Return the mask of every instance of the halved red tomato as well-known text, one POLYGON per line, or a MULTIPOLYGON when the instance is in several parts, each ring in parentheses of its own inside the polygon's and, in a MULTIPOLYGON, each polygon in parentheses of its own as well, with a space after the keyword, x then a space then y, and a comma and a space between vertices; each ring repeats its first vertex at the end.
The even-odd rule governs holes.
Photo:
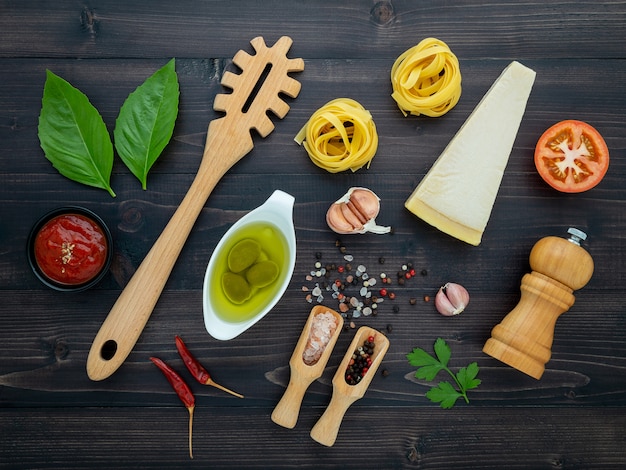
POLYGON ((562 192, 573 193, 586 191, 596 186, 602 179, 608 170, 609 162, 609 153, 607 145, 598 131, 590 125, 584 122, 573 120, 566 120, 556 124, 545 131, 537 143, 534 156, 535 165, 541 177, 552 187, 562 192))

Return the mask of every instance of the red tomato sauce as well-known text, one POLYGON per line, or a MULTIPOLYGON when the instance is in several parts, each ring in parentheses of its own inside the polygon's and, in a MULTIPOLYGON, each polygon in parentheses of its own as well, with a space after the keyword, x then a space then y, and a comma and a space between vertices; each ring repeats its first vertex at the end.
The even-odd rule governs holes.
POLYGON ((43 274, 57 283, 69 285, 77 285, 82 284, 96 277, 105 265, 108 248, 106 236, 98 224, 89 218, 79 214, 64 214, 53 218, 44 225, 35 237, 34 252, 36 261, 43 274))

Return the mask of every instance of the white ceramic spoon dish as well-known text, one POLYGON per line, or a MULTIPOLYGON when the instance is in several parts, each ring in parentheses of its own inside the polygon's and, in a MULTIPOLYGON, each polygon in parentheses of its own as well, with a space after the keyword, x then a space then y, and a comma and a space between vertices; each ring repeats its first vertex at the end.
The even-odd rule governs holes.
POLYGON ((294 197, 277 189, 264 203, 241 218, 224 235, 213 252, 206 271, 203 286, 203 308, 205 327, 211 336, 220 340, 229 340, 241 334, 263 318, 281 298, 289 284, 294 270, 296 254, 296 242, 293 215, 294 197), (280 250, 280 270, 277 280, 254 295, 259 298, 237 305, 229 302, 220 290, 224 260, 229 250, 243 237, 262 237, 267 236, 277 240, 268 248, 280 250), (247 231, 246 236, 241 234, 247 231))

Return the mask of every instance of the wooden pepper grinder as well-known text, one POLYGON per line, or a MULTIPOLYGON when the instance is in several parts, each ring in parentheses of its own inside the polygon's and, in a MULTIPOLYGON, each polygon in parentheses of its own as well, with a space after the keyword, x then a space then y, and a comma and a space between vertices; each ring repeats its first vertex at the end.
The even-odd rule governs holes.
POLYGON ((532 272, 523 276, 521 283, 521 297, 517 306, 492 330, 491 337, 484 345, 483 352, 527 374, 536 379, 540 379, 550 358, 555 326, 557 318, 574 304, 575 298, 572 292, 585 286, 592 276, 594 265, 593 260, 588 252, 580 246, 580 241, 586 239, 586 234, 575 228, 569 228, 570 239, 551 236, 543 238, 536 243, 530 253, 530 265, 532 272))

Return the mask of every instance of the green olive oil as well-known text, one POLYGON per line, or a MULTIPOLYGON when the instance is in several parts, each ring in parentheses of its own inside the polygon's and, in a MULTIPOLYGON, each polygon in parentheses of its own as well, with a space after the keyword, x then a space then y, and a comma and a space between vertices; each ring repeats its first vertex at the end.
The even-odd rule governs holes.
POLYGON ((243 226, 232 234, 216 254, 216 260, 211 278, 210 289, 207 294, 215 312, 222 320, 235 323, 243 322, 257 315, 271 300, 278 292, 288 271, 288 246, 287 241, 282 233, 275 225, 265 222, 256 222, 243 226), (253 287, 249 298, 241 304, 236 304, 230 301, 224 292, 222 286, 222 276, 229 272, 229 254, 234 246, 244 239, 254 240, 261 246, 261 252, 257 261, 273 261, 278 267, 278 275, 275 280, 265 287, 253 287))

